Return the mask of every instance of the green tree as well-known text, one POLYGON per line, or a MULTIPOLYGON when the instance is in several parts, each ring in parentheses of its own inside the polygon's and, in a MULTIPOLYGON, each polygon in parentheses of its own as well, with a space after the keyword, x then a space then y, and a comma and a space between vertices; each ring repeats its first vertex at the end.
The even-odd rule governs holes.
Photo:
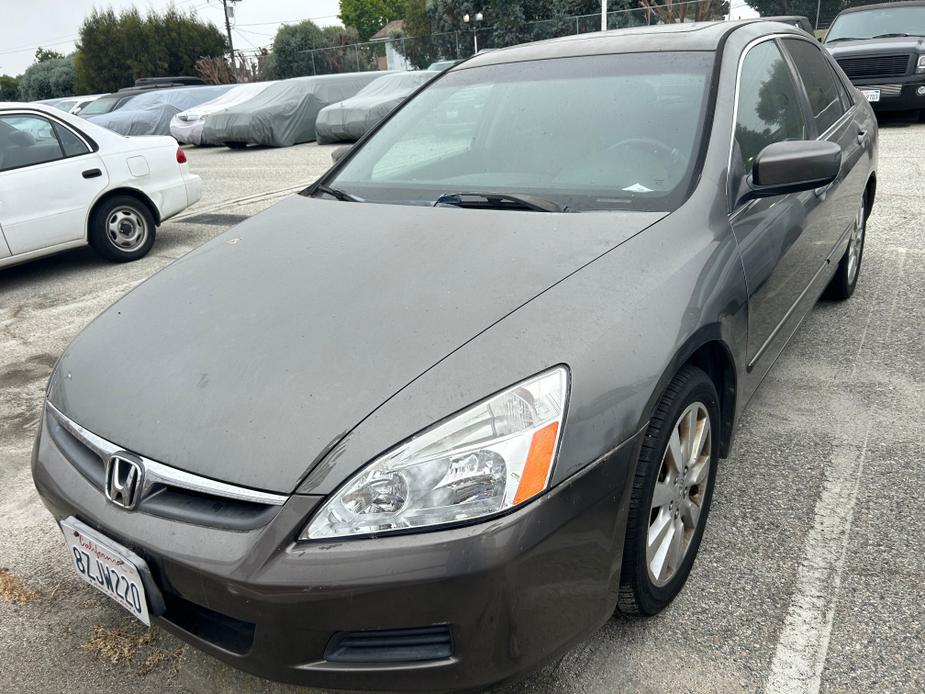
POLYGON ((391 21, 402 19, 405 12, 406 0, 340 0, 340 18, 344 26, 355 29, 361 41, 365 41, 391 21))
POLYGON ((74 55, 64 58, 47 58, 28 67, 19 79, 19 98, 24 101, 30 101, 70 96, 75 93, 75 85, 76 73, 74 65, 74 55))
POLYGON ((35 63, 40 63, 49 60, 63 59, 65 56, 60 52, 50 49, 39 47, 35 53, 35 63))
POLYGON ((330 26, 322 29, 309 19, 296 24, 281 26, 275 37, 267 69, 270 79, 282 79, 299 76, 337 73, 373 69, 371 52, 347 47, 357 43, 359 34, 351 27, 330 26))
POLYGON ((185 14, 170 6, 162 15, 152 11, 143 17, 134 7, 118 15, 111 9, 93 11, 84 21, 80 29, 77 60, 78 88, 85 93, 112 91, 132 85, 137 78, 196 74, 196 63, 202 57, 222 57, 226 48, 225 37, 215 25, 201 20, 193 13, 185 14))
POLYGON ((0 101, 19 101, 19 78, 7 75, 0 75, 0 101))

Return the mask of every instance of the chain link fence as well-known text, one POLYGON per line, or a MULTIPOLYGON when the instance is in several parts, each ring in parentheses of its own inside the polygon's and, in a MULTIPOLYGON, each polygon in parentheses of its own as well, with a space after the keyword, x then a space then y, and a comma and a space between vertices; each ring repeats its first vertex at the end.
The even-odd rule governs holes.
MULTIPOLYGON (((384 39, 348 45, 311 49, 300 52, 307 58, 302 64, 306 75, 311 75, 353 71, 422 68, 439 61, 466 59, 481 50, 500 48, 510 44, 504 41, 511 35, 483 21, 482 25, 420 37, 408 37, 397 35, 384 39)), ((610 11, 607 15, 607 28, 613 29, 660 23, 666 12, 676 17, 684 12, 690 20, 696 16, 698 9, 705 9, 721 17, 727 3, 717 0, 683 0, 668 4, 652 3, 647 7, 610 11)), ((528 22, 517 28, 518 43, 599 31, 601 27, 601 13, 595 13, 528 22)))

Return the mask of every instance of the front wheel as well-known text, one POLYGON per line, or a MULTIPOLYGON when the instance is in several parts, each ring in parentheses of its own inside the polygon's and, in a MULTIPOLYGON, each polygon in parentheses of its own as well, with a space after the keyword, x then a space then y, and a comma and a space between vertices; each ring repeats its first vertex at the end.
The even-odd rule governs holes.
POLYGON ((136 198, 129 196, 117 196, 106 201, 95 211, 90 220, 89 241, 92 247, 106 259, 116 262, 125 262, 138 259, 147 254, 153 245, 155 238, 155 221, 149 207, 136 198))
POLYGON ((867 219, 866 198, 862 198, 851 234, 848 246, 840 261, 837 269, 824 292, 825 298, 836 300, 845 300, 852 296, 856 288, 863 254, 867 219))
POLYGON ((633 483, 620 583, 618 610, 626 614, 654 615, 672 601, 685 584, 698 550, 709 511, 716 469, 719 413, 717 392, 713 383, 705 371, 687 365, 672 380, 658 404, 646 431, 633 483))

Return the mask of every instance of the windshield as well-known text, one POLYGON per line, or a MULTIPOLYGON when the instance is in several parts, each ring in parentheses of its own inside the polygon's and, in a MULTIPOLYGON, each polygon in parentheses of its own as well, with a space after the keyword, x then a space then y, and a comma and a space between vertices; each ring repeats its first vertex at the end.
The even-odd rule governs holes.
POLYGON ((611 209, 672 210, 686 197, 701 135, 713 53, 706 52, 667 52, 592 56, 530 61, 453 70, 431 84, 377 131, 328 184, 353 196, 367 201, 432 205, 441 195, 464 192, 537 196, 573 210, 611 209))
POLYGON ((847 13, 838 16, 833 23, 824 42, 829 43, 836 40, 863 39, 889 35, 900 35, 925 36, 925 6, 916 6, 874 9, 847 13))
POLYGON ((88 104, 81 112, 80 116, 86 116, 104 114, 113 111, 121 99, 125 96, 113 95, 108 97, 102 97, 88 104))

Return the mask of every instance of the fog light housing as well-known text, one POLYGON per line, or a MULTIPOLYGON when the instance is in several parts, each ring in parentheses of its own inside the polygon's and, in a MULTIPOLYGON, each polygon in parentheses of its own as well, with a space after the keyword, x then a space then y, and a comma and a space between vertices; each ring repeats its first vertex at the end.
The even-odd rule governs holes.
POLYGON ((921 96, 925 96, 925 85, 921 86, 919 86, 916 90, 916 94, 921 97, 921 96))

